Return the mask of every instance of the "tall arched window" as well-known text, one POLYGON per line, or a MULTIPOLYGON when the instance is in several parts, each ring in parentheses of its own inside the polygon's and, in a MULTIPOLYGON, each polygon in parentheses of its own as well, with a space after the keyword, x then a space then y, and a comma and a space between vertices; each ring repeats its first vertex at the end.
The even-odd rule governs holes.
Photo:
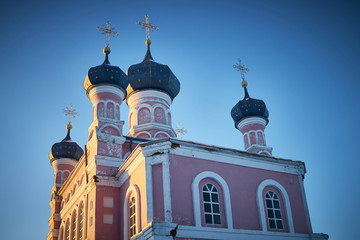
POLYGON ((78 238, 79 240, 83 240, 84 238, 84 205, 82 201, 80 204, 79 210, 78 227, 78 238))
POLYGON ((133 195, 130 199, 129 204, 129 219, 130 219, 129 223, 130 231, 130 238, 136 234, 136 224, 137 226, 136 219, 136 203, 135 198, 133 195))
POLYGON ((206 224, 221 224, 220 209, 219 198, 219 194, 217 189, 214 185, 210 184, 205 184, 202 189, 203 199, 204 215, 206 224))
POLYGON ((72 238, 70 239, 75 240, 76 240, 76 228, 77 218, 76 211, 73 212, 72 221, 72 234, 71 232, 72 238))
POLYGON ((283 222, 283 220, 281 214, 280 200, 276 193, 272 191, 268 191, 265 195, 266 207, 266 211, 269 227, 271 229, 277 229, 281 230, 284 229, 283 222))
POLYGON ((70 240, 70 220, 68 219, 65 226, 65 240, 70 240))

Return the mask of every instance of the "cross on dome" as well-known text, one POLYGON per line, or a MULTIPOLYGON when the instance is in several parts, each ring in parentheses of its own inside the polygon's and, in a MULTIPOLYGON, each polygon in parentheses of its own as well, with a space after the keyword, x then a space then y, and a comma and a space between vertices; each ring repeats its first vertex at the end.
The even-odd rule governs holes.
POLYGON ((146 34, 147 40, 150 40, 150 31, 156 30, 160 29, 159 28, 153 25, 151 24, 153 23, 149 23, 149 16, 146 14, 145 16, 146 20, 141 20, 142 22, 137 21, 136 24, 142 26, 142 29, 146 28, 146 34))
POLYGON ((242 86, 245 87, 247 86, 247 82, 245 80, 245 75, 249 70, 249 68, 246 68, 244 64, 243 65, 240 58, 238 58, 238 62, 233 65, 234 68, 241 73, 242 81, 242 86))
POLYGON ((108 21, 106 23, 106 27, 105 25, 99 26, 97 27, 97 31, 98 30, 104 34, 106 35, 106 40, 105 44, 107 48, 108 45, 109 47, 110 37, 114 37, 119 35, 119 32, 113 30, 116 28, 111 28, 111 23, 112 22, 108 21))

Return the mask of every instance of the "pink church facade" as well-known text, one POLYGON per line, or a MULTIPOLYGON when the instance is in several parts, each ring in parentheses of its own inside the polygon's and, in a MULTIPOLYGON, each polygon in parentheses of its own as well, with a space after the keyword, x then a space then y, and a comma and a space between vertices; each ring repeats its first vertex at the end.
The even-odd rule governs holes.
POLYGON ((303 162, 272 157, 272 148, 266 146, 264 131, 268 121, 268 113, 264 103, 260 100, 250 98, 246 89, 246 97, 235 106, 232 113, 236 128, 243 132, 245 151, 226 148, 175 139, 176 134, 172 127, 170 106, 180 89, 179 82, 168 66, 156 63, 150 54, 150 42, 147 41, 148 51, 142 63, 131 66, 126 76, 119 67, 110 65, 108 58, 111 49, 104 49, 106 56, 104 63, 90 69, 84 83, 87 95, 93 105, 93 120, 89 128, 88 141, 84 152, 70 137, 70 125, 67 137, 61 142, 54 144, 49 155, 51 164, 54 169, 54 185, 51 191, 49 227, 48 240, 75 240, 188 239, 328 239, 328 235, 313 233, 303 183, 306 170, 303 162), (125 100, 130 109, 128 118, 129 132, 125 137, 122 130, 125 123, 120 115, 120 110, 125 100))

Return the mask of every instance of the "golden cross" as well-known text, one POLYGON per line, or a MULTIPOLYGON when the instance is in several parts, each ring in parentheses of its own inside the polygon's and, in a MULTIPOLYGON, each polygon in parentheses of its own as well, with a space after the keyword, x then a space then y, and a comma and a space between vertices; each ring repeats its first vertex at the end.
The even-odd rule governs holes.
POLYGON ((65 110, 64 108, 63 111, 65 114, 65 116, 68 116, 68 122, 71 123, 72 118, 74 118, 79 115, 77 111, 76 113, 76 109, 74 109, 72 104, 70 104, 68 108, 67 106, 65 110))
POLYGON ((119 32, 114 31, 115 28, 111 28, 111 23, 112 22, 108 21, 106 23, 106 27, 105 25, 99 26, 96 28, 101 32, 103 33, 101 34, 106 34, 106 41, 105 43, 107 47, 109 45, 110 37, 114 37, 119 35, 119 32))
POLYGON ((146 28, 146 35, 148 41, 150 38, 150 31, 156 30, 160 29, 157 27, 152 25, 152 23, 149 23, 149 16, 146 14, 145 16, 146 20, 141 20, 142 22, 137 21, 136 24, 140 25, 141 27, 142 25, 142 29, 146 28))
POLYGON ((179 123, 175 130, 178 134, 180 139, 182 139, 182 136, 187 133, 187 130, 181 126, 181 124, 179 123))
POLYGON ((237 63, 232 66, 236 69, 241 73, 242 80, 245 81, 245 75, 249 70, 249 68, 246 68, 244 64, 243 65, 240 58, 238 58, 238 63, 237 63))

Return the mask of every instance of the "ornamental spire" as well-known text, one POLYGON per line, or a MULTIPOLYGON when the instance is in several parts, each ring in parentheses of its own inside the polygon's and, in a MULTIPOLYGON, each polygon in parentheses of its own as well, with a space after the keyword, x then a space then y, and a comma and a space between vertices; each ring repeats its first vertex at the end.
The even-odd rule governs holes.
POLYGON ((141 26, 143 30, 145 27, 146 29, 146 38, 147 38, 146 42, 145 42, 148 47, 151 43, 150 38, 150 31, 156 30, 160 29, 159 28, 153 25, 149 21, 149 17, 146 13, 145 18, 147 20, 141 20, 141 22, 137 21, 136 24, 141 26))
POLYGON ((244 64, 243 65, 240 58, 238 58, 238 62, 233 65, 233 69, 234 68, 241 73, 242 83, 242 87, 244 88, 245 94, 245 98, 249 98, 249 96, 246 86, 247 88, 247 84, 248 85, 246 80, 245 79, 245 75, 248 71, 249 73, 249 68, 246 68, 244 64))

